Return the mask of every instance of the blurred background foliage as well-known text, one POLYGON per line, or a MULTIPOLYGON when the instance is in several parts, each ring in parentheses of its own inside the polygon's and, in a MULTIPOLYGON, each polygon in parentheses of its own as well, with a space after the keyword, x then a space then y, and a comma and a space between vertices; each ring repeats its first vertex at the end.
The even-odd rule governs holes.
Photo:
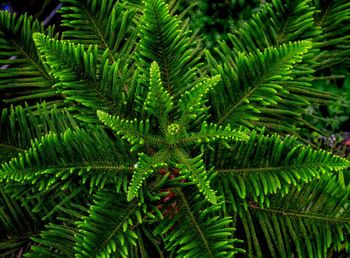
MULTIPOLYGON (((50 16, 51 12, 55 12, 56 8, 60 5, 59 0, 10 0, 8 1, 0 1, 1 4, 1 8, 12 12, 23 13, 27 12, 28 14, 32 15, 42 21, 44 21, 50 16)), ((59 16, 56 14, 51 17, 50 22, 52 24, 57 23, 58 25, 59 21, 59 16)))
MULTIPOLYGON (((313 128, 313 130, 303 132, 308 136, 310 143, 317 147, 321 147, 340 155, 345 156, 350 155, 350 78, 349 67, 338 67, 334 70, 325 71, 325 74, 318 74, 313 84, 315 88, 337 94, 339 99, 332 102, 320 105, 309 105, 308 112, 309 116, 307 121, 313 128)), ((208 49, 213 50, 218 40, 226 40, 228 33, 238 28, 264 5, 267 0, 218 0, 214 1, 200 0, 176 0, 176 11, 178 14, 182 13, 191 29, 195 34, 199 42, 208 49)), ((27 12, 45 23, 54 24, 59 31, 59 23, 60 19, 59 14, 55 12, 60 6, 59 0, 12 0, 10 1, 0 1, 0 8, 13 12, 23 13, 27 12)), ((175 0, 169 0, 173 5, 175 0)))
POLYGON ((258 11, 261 5, 266 2, 263 0, 221 0, 211 1, 199 0, 195 1, 187 0, 182 0, 182 4, 180 6, 179 11, 182 11, 191 6, 187 16, 189 17, 189 22, 191 29, 199 35, 204 42, 207 48, 214 48, 216 40, 222 40, 227 39, 227 33, 238 28, 254 13, 258 11))

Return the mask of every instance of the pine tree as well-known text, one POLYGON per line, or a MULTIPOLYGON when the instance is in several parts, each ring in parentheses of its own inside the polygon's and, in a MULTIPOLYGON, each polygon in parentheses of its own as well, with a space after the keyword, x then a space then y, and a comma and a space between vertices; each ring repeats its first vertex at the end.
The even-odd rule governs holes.
POLYGON ((217 42, 214 51, 202 49, 196 42, 196 38, 174 13, 177 7, 176 1, 154 0, 134 1, 100 0, 61 0, 62 31, 46 27, 30 16, 0 12, 0 77, 0 257, 139 257, 311 257, 335 257, 350 253, 349 160, 305 144, 302 128, 313 128, 305 119, 307 105, 315 102, 324 103, 339 96, 314 89, 311 82, 319 75, 339 66, 347 68, 350 51, 350 4, 345 0, 321 1, 315 0, 269 1, 240 28, 228 35, 229 40, 217 42))

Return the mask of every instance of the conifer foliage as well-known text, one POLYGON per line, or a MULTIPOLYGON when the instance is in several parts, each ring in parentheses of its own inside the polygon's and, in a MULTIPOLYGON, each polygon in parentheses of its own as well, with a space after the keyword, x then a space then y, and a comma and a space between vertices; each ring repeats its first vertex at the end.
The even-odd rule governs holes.
POLYGON ((317 75, 337 66, 347 66, 350 52, 350 4, 345 0, 314 1, 304 0, 287 1, 277 0, 268 1, 239 29, 228 35, 229 40, 215 43, 217 47, 212 51, 198 48, 195 37, 174 14, 177 5, 171 0, 172 12, 165 0, 124 1, 110 0, 61 0, 62 32, 52 27, 46 28, 30 16, 0 12, 0 133, 0 257, 234 257, 333 257, 350 252, 349 160, 306 145, 300 129, 309 124, 304 119, 307 106, 312 102, 324 102, 337 96, 313 89, 311 83, 317 75))

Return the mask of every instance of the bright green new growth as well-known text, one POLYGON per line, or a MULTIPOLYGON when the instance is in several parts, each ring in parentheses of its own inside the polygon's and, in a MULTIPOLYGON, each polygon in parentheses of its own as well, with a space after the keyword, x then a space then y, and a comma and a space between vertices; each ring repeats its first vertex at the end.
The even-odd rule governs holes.
POLYGON ((177 105, 174 105, 174 100, 164 88, 161 81, 159 68, 157 62, 152 62, 150 69, 150 80, 148 93, 144 105, 145 116, 148 117, 154 116, 156 118, 152 127, 158 130, 152 134, 150 131, 149 120, 142 121, 121 119, 120 117, 113 117, 101 111, 96 111, 100 120, 119 134, 131 144, 131 152, 145 146, 146 149, 150 149, 156 153, 151 156, 147 153, 141 153, 138 161, 135 165, 136 168, 129 187, 127 200, 131 201, 134 198, 138 196, 138 191, 141 187, 143 182, 156 170, 163 167, 167 169, 173 166, 180 169, 180 174, 183 175, 182 180, 187 180, 196 184, 199 190, 206 198, 210 203, 217 203, 217 198, 215 192, 210 186, 210 182, 208 178, 204 163, 200 155, 192 159, 190 153, 188 153, 188 148, 194 145, 204 143, 209 144, 219 140, 224 141, 228 145, 227 141, 247 140, 249 136, 242 132, 233 130, 228 126, 225 128, 213 124, 209 125, 204 121, 199 132, 190 132, 188 122, 196 118, 196 115, 209 110, 204 108, 205 98, 209 90, 213 88, 220 78, 218 76, 197 85, 191 90, 181 95, 177 105), (173 120, 173 117, 179 117, 179 120, 173 120), (174 108, 180 111, 175 113, 174 108), (177 109, 173 106, 179 106, 177 109))
POLYGON ((0 229, 0 257, 51 257, 232 257, 237 253, 251 257, 333 257, 350 254, 350 191, 348 170, 350 162, 346 159, 306 145, 303 130, 312 126, 305 121, 306 107, 311 103, 321 103, 339 97, 313 89, 311 83, 317 75, 337 66, 346 66, 350 48, 350 4, 346 1, 270 0, 240 28, 230 33, 228 42, 218 42, 214 51, 204 50, 188 29, 173 13, 181 2, 160 0, 135 1, 131 0, 62 0, 62 33, 55 34, 54 28, 45 28, 31 17, 0 12, 0 62, 10 66, 0 70, 0 229))

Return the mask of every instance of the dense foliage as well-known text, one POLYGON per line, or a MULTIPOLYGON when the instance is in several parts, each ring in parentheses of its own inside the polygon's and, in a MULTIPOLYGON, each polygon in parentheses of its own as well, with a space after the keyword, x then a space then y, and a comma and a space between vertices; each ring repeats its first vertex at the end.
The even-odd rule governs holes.
POLYGON ((347 69, 350 50, 350 4, 345 0, 323 1, 313 0, 267 1, 240 27, 231 31, 225 40, 212 43, 214 48, 202 49, 201 39, 190 31, 186 11, 181 13, 185 1, 137 0, 62 0, 60 30, 45 25, 30 16, 0 11, 0 163, 0 257, 144 257, 308 257, 337 257, 350 254, 350 191, 348 170, 350 163, 347 159, 307 144, 312 132, 323 133, 308 120, 311 105, 320 105, 337 100, 339 96, 329 91, 314 88, 315 82, 332 71, 347 69))

